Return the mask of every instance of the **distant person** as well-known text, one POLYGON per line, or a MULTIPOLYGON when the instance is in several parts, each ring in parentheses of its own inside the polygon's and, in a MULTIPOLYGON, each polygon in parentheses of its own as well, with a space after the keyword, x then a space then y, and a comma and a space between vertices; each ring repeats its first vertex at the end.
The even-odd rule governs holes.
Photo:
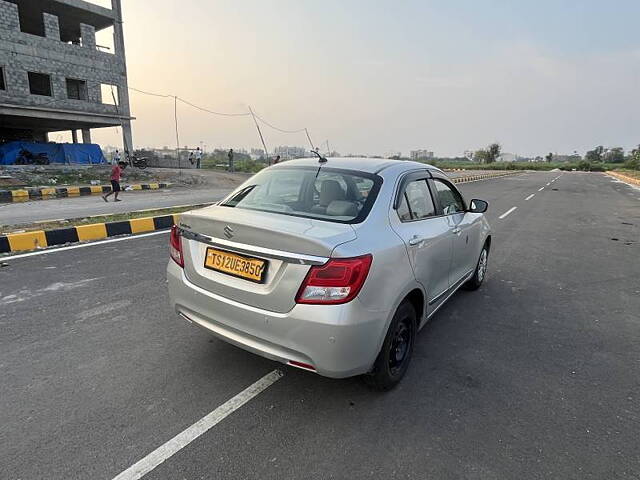
POLYGON ((281 159, 280 155, 277 155, 276 158, 275 158, 273 163, 276 164, 278 164, 280 161, 280 157, 281 159))
POLYGON ((112 187, 111 191, 102 197, 105 202, 108 202, 108 197, 114 193, 114 202, 119 202, 118 195, 121 190, 120 181, 123 170, 127 167, 127 162, 121 161, 112 167, 111 177, 110 178, 112 187))
POLYGON ((201 162, 203 154, 203 153, 200 149, 200 147, 197 147, 195 156, 196 160, 196 168, 199 169, 201 168, 201 162))
POLYGON ((192 166, 194 165, 194 155, 193 151, 190 151, 188 159, 189 161, 192 166))
POLYGON ((234 172, 234 153, 232 148, 231 148, 228 153, 228 167, 230 172, 234 172))
POLYGON ((119 152, 117 148, 114 153, 112 159, 112 164, 116 165, 117 164, 120 162, 121 158, 121 157, 119 152))

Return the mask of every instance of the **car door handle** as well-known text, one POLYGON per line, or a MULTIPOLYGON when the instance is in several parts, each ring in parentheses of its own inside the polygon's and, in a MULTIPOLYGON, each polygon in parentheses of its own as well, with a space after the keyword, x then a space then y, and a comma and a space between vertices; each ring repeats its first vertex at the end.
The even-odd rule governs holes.
POLYGON ((462 230, 458 227, 457 227, 452 230, 452 233, 457 234, 459 234, 461 231, 462 230))
POLYGON ((420 244, 425 240, 424 238, 417 235, 414 235, 408 242, 410 246, 416 246, 420 244))

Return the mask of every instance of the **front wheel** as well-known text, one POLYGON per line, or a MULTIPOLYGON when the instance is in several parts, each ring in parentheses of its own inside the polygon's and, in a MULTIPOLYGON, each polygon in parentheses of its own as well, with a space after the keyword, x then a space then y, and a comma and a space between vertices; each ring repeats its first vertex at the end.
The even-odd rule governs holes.
POLYGON ((410 303, 405 301, 398 308, 391 322, 381 350, 374 364, 372 371, 364 377, 367 384, 376 390, 385 391, 389 390, 399 383, 406 372, 412 356, 417 330, 417 322, 415 309, 410 303))
POLYGON ((479 257, 474 274, 470 279, 464 286, 466 290, 477 290, 483 283, 486 276, 488 265, 489 248, 487 243, 485 243, 479 257))

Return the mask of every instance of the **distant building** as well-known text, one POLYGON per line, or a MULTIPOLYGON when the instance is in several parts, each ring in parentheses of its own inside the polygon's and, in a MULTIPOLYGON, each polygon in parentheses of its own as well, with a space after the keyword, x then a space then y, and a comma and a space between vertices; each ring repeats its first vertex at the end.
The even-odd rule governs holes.
POLYGON ((581 156, 577 154, 565 154, 557 155, 559 154, 554 154, 552 158, 552 162, 565 163, 569 163, 578 162, 582 160, 581 156))
POLYGON ((425 159, 429 160, 434 158, 434 153, 435 152, 422 149, 418 149, 420 150, 414 150, 410 151, 410 156, 411 160, 416 160, 425 159))
POLYGON ((499 162, 513 162, 518 161, 519 157, 515 154, 511 153, 504 152, 506 153, 502 153, 497 157, 496 161, 499 162))
POLYGON ((281 155, 281 160, 286 160, 298 158, 303 158, 309 156, 305 148, 301 147, 292 146, 279 146, 274 148, 273 156, 281 155))
POLYGON ((108 9, 83 0, 0 0, 0 141, 22 140, 46 142, 51 132, 71 131, 74 144, 78 141, 78 130, 82 131, 82 142, 91 144, 91 129, 116 126, 121 128, 125 148, 133 152, 124 42, 120 0, 112 0, 112 8, 108 9), (112 52, 96 44, 96 31, 112 28, 115 48, 112 52))

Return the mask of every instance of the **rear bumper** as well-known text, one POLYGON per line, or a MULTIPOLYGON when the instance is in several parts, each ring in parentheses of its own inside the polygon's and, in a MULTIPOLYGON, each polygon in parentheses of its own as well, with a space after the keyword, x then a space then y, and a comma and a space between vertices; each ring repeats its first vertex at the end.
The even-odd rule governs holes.
POLYGON ((242 304, 207 291, 189 282, 182 269, 170 260, 167 270, 169 294, 171 305, 182 317, 226 341, 254 353, 283 363, 296 362, 313 365, 317 373, 328 377, 343 378, 368 372, 373 364, 380 348, 389 313, 369 311, 358 299, 343 305, 296 305, 288 313, 277 313, 242 304))

